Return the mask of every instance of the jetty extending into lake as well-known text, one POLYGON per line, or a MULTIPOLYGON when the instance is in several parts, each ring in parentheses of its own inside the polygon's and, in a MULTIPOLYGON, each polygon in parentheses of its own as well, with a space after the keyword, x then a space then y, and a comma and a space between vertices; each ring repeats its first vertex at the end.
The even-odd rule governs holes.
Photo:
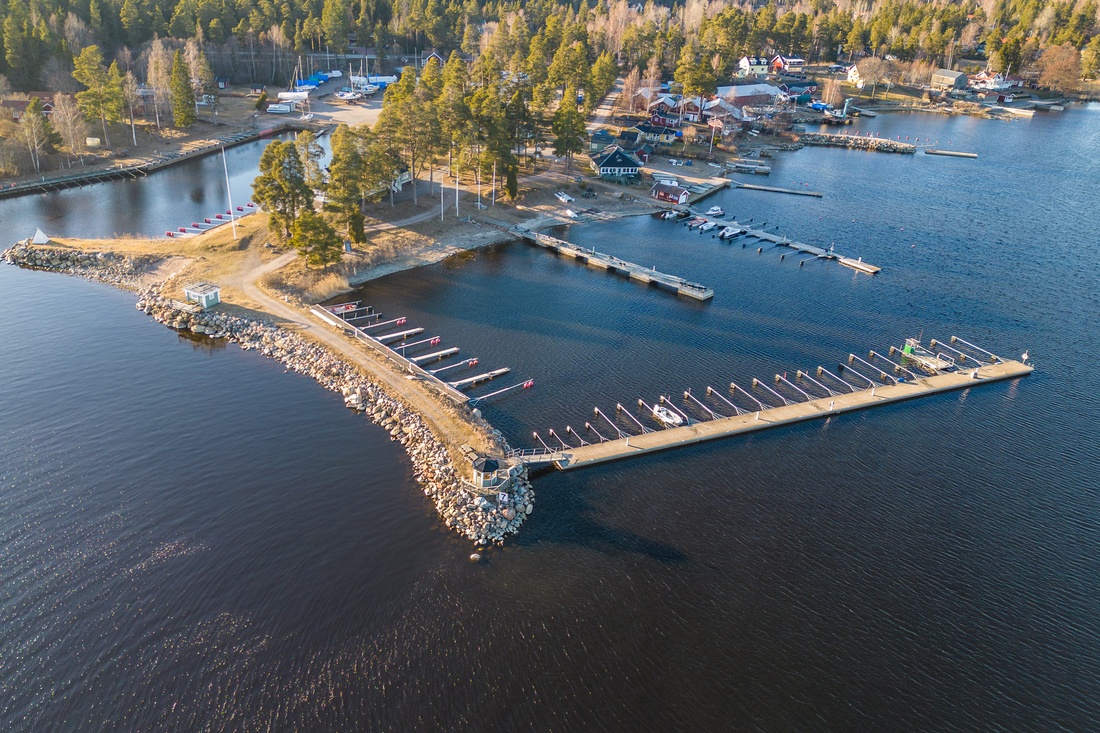
POLYGON ((714 294, 713 289, 701 284, 692 282, 677 276, 661 272, 588 248, 581 247, 551 236, 517 227, 514 232, 525 240, 563 256, 573 258, 593 268, 606 270, 639 282, 655 285, 660 288, 686 297, 701 301, 711 300, 714 294))
POLYGON ((736 236, 752 237, 765 242, 793 249, 801 253, 810 255, 814 258, 835 260, 842 265, 866 274, 874 275, 881 271, 880 267, 865 262, 860 258, 848 258, 818 246, 799 242, 772 232, 752 228, 750 224, 741 223, 734 219, 723 219, 712 217, 706 217, 703 213, 688 207, 683 208, 689 213, 715 222, 716 226, 714 232, 726 227, 738 228, 742 232, 736 236))
POLYGON ((916 146, 909 143, 876 137, 856 135, 820 133, 804 133, 798 136, 799 142, 808 145, 839 147, 877 152, 912 154, 916 153, 916 146))
POLYGON ((760 410, 606 441, 553 451, 537 452, 530 451, 517 455, 530 466, 552 465, 562 470, 570 470, 770 428, 950 391, 970 388, 1030 374, 1034 368, 1024 363, 1010 360, 931 376, 858 390, 760 410))

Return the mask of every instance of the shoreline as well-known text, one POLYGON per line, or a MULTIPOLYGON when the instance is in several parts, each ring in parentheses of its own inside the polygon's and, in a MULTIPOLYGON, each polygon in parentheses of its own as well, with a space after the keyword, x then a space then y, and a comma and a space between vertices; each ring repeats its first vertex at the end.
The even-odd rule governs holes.
MULTIPOLYGON (((135 307, 170 328, 212 338, 225 338, 245 350, 255 350, 318 382, 324 388, 342 393, 346 404, 388 431, 392 440, 401 443, 412 463, 416 480, 446 526, 483 548, 517 533, 534 508, 535 494, 525 465, 518 461, 506 466, 502 483, 482 490, 462 478, 445 440, 435 432, 442 429, 408 403, 407 394, 394 394, 383 379, 338 354, 323 344, 267 320, 210 310, 194 313, 158 292, 165 282, 147 283, 145 269, 159 262, 161 258, 124 256, 116 253, 92 252, 33 245, 25 240, 0 253, 1 260, 19 267, 81 277, 135 293, 138 297, 135 307)), ((510 448, 502 435, 474 413, 502 457, 510 448)))

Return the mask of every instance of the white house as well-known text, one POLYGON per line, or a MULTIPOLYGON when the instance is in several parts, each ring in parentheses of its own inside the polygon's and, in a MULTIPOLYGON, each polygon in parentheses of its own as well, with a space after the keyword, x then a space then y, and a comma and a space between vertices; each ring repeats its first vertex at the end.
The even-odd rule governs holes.
POLYGON ((742 77, 749 76, 762 76, 767 74, 769 68, 769 64, 766 57, 751 56, 745 56, 740 59, 738 63, 738 70, 737 74, 742 77))
POLYGON ((804 59, 798 57, 778 55, 771 60, 771 67, 773 70, 785 73, 802 73, 805 63, 804 59))
POLYGON ((615 177, 630 176, 636 176, 641 165, 640 161, 618 145, 614 145, 592 158, 592 166, 601 177, 611 176, 615 177))
POLYGON ((198 303, 201 307, 205 308, 216 305, 220 302, 220 288, 216 285, 212 283, 203 281, 185 286, 184 293, 187 301, 198 303))

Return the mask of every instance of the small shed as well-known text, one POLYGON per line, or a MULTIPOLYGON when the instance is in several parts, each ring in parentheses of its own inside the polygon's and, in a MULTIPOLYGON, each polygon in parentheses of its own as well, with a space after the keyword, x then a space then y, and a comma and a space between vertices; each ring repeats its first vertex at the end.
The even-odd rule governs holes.
POLYGON ((220 289, 217 285, 207 282, 199 282, 184 287, 184 293, 187 301, 194 302, 205 308, 216 305, 220 302, 220 289))
POLYGON ((215 80, 218 89, 222 90, 230 88, 230 81, 229 77, 223 76, 218 76, 215 80))
POLYGON ((490 488, 496 485, 497 481, 496 474, 499 468, 499 463, 496 459, 484 457, 479 457, 472 461, 472 481, 474 485, 480 488, 490 488))
POLYGON ((939 69, 932 74, 930 85, 935 90, 941 91, 955 89, 963 89, 967 87, 968 81, 966 74, 960 71, 953 71, 945 69, 939 69))
POLYGON ((667 183, 661 183, 659 182, 654 184, 651 190, 651 196, 656 199, 682 205, 687 203, 690 195, 688 190, 679 186, 667 183))

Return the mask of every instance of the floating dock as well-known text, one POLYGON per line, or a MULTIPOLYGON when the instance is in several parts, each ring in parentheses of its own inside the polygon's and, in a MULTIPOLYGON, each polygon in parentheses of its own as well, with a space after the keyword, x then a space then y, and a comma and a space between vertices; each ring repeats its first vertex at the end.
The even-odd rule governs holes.
POLYGON ((867 274, 873 275, 881 271, 880 267, 863 262, 862 258, 854 259, 841 256, 830 250, 817 246, 795 241, 783 236, 757 229, 750 228, 748 224, 741 223, 732 219, 720 219, 706 216, 687 207, 688 211, 695 216, 707 219, 716 223, 715 231, 727 226, 735 227, 743 230, 743 234, 738 236, 748 236, 780 246, 788 247, 802 253, 818 258, 836 260, 842 265, 867 274))
POLYGON ((542 456, 532 450, 531 456, 519 456, 533 465, 551 464, 562 470, 570 470, 770 428, 959 389, 964 389, 1028 375, 1034 368, 1018 361, 1005 361, 975 368, 941 374, 853 392, 839 394, 733 416, 572 448, 557 450, 542 456))
POLYGON ((977 153, 942 150, 929 148, 924 150, 925 154, 946 156, 975 159, 979 157, 977 153))
POLYGON ((702 301, 710 300, 714 294, 713 289, 701 284, 691 282, 677 276, 664 273, 648 268, 587 248, 580 247, 548 235, 530 231, 518 229, 514 231, 527 240, 539 246, 553 251, 562 256, 576 259, 593 268, 606 270, 635 281, 654 285, 679 295, 702 301))
POLYGON ((738 182, 735 188, 743 189, 772 192, 821 198, 823 195, 821 192, 783 188, 742 183, 738 182))

